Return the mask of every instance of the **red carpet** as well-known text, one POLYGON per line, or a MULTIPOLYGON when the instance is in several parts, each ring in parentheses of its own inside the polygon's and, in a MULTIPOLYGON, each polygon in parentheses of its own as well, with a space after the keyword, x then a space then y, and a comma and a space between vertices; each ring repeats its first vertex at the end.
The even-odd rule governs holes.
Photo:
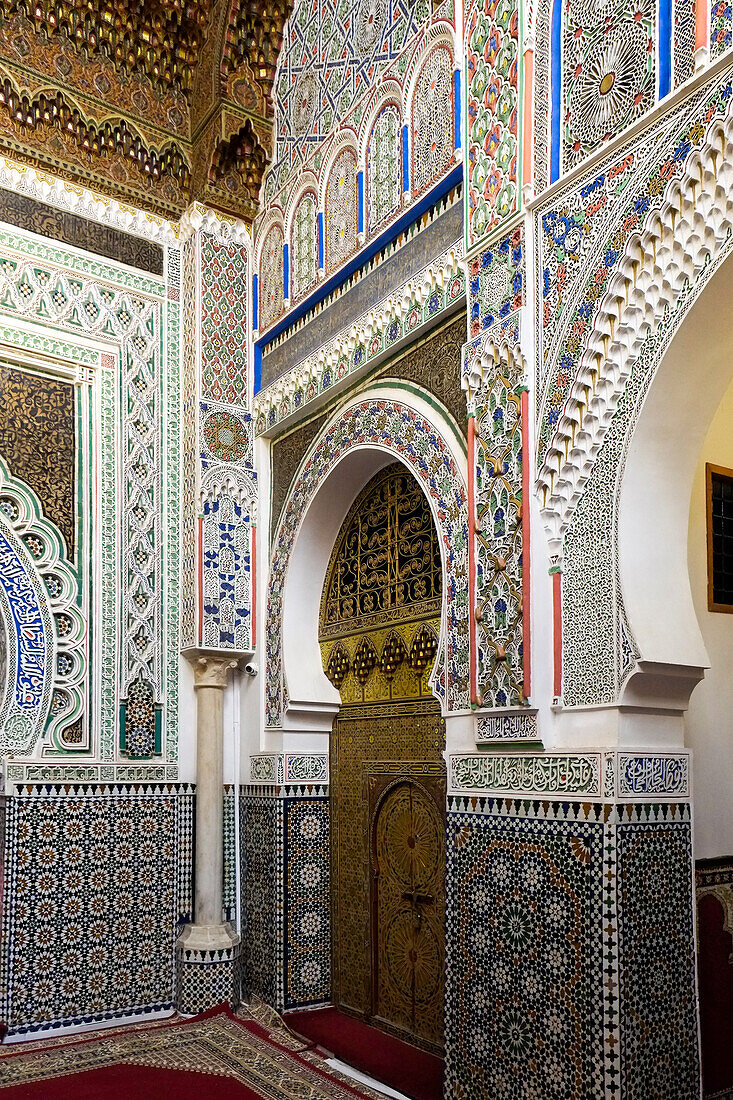
POLYGON ((326 1066, 321 1056, 293 1037, 282 1025, 235 1017, 225 1005, 189 1020, 138 1025, 49 1041, 0 1047, 0 1100, 384 1100, 370 1088, 359 1085, 326 1066))
POLYGON ((323 1049, 379 1081, 416 1100, 442 1100, 443 1060, 349 1016, 332 1007, 321 1009, 286 1014, 284 1019, 288 1026, 298 1034, 313 1040, 323 1049))

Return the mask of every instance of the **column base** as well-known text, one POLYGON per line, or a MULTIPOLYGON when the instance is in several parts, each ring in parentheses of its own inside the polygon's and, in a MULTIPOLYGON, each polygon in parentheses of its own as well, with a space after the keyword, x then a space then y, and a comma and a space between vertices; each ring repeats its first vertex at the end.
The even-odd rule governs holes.
POLYGON ((186 925, 176 944, 176 1008, 181 1015, 196 1015, 216 1005, 227 1003, 233 1008, 237 1007, 241 1000, 242 947, 240 937, 229 923, 217 925, 186 925))

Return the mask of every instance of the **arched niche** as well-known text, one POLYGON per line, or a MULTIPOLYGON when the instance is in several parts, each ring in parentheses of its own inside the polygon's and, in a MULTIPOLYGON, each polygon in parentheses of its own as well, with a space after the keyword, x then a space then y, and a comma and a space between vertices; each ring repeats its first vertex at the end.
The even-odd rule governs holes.
POLYGON ((318 640, 318 623, 320 603, 329 559, 342 524, 355 498, 374 475, 392 462, 392 456, 386 451, 375 448, 361 448, 349 452, 330 471, 307 508, 290 560, 283 598, 283 652, 291 712, 304 711, 313 717, 320 711, 330 715, 339 705, 340 695, 324 674, 318 640))
POLYGON ((427 496, 441 547, 443 566, 443 600, 440 645, 433 675, 434 690, 446 713, 468 710, 468 631, 464 608, 467 594, 467 500, 463 446, 446 413, 408 387, 388 383, 367 391, 344 405, 324 427, 310 447, 291 486, 274 539, 267 601, 265 694, 268 727, 326 731, 341 699, 323 672, 318 637, 320 601, 329 558, 343 520, 358 493, 380 469, 398 460, 411 472, 427 496))
POLYGON ((667 709, 684 710, 709 661, 693 604, 688 567, 688 529, 691 492, 703 441, 719 404, 733 377, 733 334, 725 305, 733 299, 733 260, 726 259, 689 310, 666 351, 653 378, 628 445, 619 498, 618 519, 618 568, 626 613, 639 653, 636 671, 626 684, 621 702, 655 702, 667 709))

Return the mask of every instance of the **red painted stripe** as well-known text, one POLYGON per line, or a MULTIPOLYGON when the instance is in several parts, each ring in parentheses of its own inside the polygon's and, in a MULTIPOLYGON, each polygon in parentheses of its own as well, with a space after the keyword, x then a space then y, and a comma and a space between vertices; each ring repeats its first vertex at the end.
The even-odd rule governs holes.
POLYGON ((469 639, 470 699, 471 703, 477 703, 477 649, 475 607, 475 497, 474 489, 475 473, 475 421, 472 414, 468 420, 468 525, 469 531, 468 554, 469 580, 469 639))
POLYGON ((707 48, 709 44, 709 12, 710 0, 697 0, 696 4, 695 13, 696 30, 695 33, 695 49, 707 48))
POLYGON ((200 647, 202 643, 203 611, 203 517, 200 516, 198 520, 198 561, 197 565, 198 581, 198 641, 200 647))
POLYGON ((523 185, 530 183, 532 178, 532 135, 533 131, 532 118, 534 51, 527 48, 524 53, 523 122, 522 180, 523 185))
POLYGON ((522 518, 521 522, 522 542, 522 630, 523 652, 523 687, 525 699, 531 696, 531 575, 530 571, 531 561, 530 530, 530 454, 528 392, 524 390, 521 397, 522 453, 522 518))
POLYGON ((562 694, 562 575, 559 571, 552 574, 553 592, 553 625, 554 655, 554 680, 553 693, 558 699, 562 694))
POLYGON ((256 545, 257 529, 255 524, 252 528, 252 594, 251 605, 252 627, 252 648, 254 649, 256 645, 256 624, 257 590, 256 583, 257 579, 256 566, 257 561, 256 554, 256 545))

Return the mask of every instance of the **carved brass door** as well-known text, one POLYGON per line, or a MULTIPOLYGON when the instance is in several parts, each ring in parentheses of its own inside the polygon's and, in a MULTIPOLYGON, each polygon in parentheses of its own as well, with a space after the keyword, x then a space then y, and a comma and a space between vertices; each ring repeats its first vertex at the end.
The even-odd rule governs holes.
POLYGON ((436 801, 436 795, 414 779, 403 777, 391 783, 380 799, 373 817, 372 834, 373 883, 372 890, 372 1014, 375 1019, 406 1033, 405 1037, 434 1046, 441 1046, 443 1037, 444 938, 445 897, 444 893, 445 859, 443 814, 436 801))
POLYGON ((443 819, 445 800, 444 725, 431 680, 440 634, 442 578, 440 547, 426 496, 409 471, 398 462, 381 470, 363 489, 349 511, 334 545, 322 595, 319 632, 324 671, 341 695, 341 707, 333 727, 330 749, 332 868, 333 1000, 341 1010, 437 1052, 442 1052, 443 926, 443 819), (379 833, 380 879, 373 878, 379 833), (405 852, 410 837, 421 838, 418 850, 405 852), (424 870, 435 862, 435 882, 424 870), (433 846, 428 860, 428 837, 433 846))

